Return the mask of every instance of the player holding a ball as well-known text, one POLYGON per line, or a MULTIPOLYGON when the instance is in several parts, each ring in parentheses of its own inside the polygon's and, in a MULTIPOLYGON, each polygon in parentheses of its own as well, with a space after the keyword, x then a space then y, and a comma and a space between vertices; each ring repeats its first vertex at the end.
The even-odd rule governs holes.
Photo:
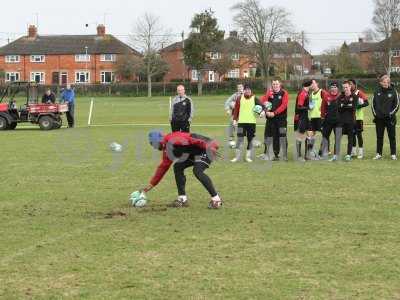
POLYGON ((144 194, 157 186, 172 165, 174 170, 176 184, 178 191, 178 199, 168 206, 173 207, 187 207, 189 204, 185 189, 186 185, 186 177, 184 173, 185 169, 192 167, 195 176, 209 193, 211 197, 208 208, 213 209, 219 209, 222 205, 222 200, 215 189, 212 180, 205 172, 210 166, 217 155, 218 145, 216 141, 204 136, 198 134, 182 132, 175 132, 165 135, 158 131, 153 131, 149 133, 149 143, 153 148, 162 152, 162 160, 157 169, 148 186, 141 190, 144 194))
POLYGON ((238 84, 237 87, 237 92, 230 96, 226 101, 224 106, 226 113, 229 117, 228 133, 229 139, 229 146, 233 149, 236 145, 234 138, 235 130, 236 130, 236 126, 234 126, 233 114, 233 110, 235 106, 236 102, 237 99, 243 95, 243 91, 244 87, 243 84, 238 84))
POLYGON ((356 110, 356 116, 355 133, 353 139, 352 157, 358 156, 356 157, 361 160, 364 156, 363 143, 363 127, 364 113, 363 108, 367 107, 369 104, 367 95, 357 87, 356 81, 354 79, 350 79, 349 81, 353 94, 357 95, 359 99, 359 104, 356 110), (357 140, 358 142, 358 153, 357 150, 357 140))

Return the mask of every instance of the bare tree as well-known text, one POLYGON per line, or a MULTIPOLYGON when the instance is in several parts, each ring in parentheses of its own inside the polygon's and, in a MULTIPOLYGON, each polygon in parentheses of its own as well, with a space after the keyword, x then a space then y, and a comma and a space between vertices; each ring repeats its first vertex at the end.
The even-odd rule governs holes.
POLYGON ((400 0, 374 0, 375 9, 374 10, 372 22, 373 23, 375 32, 381 37, 385 39, 384 42, 384 49, 387 63, 386 64, 386 73, 390 76, 392 64, 392 53, 393 39, 392 32, 399 29, 400 21, 400 0))
POLYGON ((261 70, 261 74, 263 78, 265 87, 268 83, 269 75, 269 71, 271 63, 273 43, 293 31, 291 22, 289 18, 290 14, 285 8, 279 7, 271 7, 263 8, 257 0, 245 0, 234 5, 231 9, 236 12, 234 18, 234 22, 240 31, 242 36, 248 39, 254 47, 255 57, 256 62, 261 70))
POLYGON ((152 77, 165 73, 167 68, 167 64, 162 59, 159 53, 163 46, 169 42, 169 37, 168 32, 160 22, 159 17, 156 16, 150 13, 145 13, 137 22, 134 28, 131 38, 134 47, 139 49, 143 53, 143 58, 138 71, 146 76, 148 85, 148 97, 152 97, 152 77))

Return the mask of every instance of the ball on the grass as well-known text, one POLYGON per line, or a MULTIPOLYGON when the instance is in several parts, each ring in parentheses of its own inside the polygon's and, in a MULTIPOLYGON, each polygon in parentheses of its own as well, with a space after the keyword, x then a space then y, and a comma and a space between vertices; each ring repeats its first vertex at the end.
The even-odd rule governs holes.
POLYGON ((254 140, 252 141, 253 147, 257 148, 261 147, 261 143, 262 144, 259 140, 254 140))
POLYGON ((146 196, 144 192, 136 191, 130 195, 130 201, 132 205, 132 206, 137 207, 142 207, 146 206, 147 202, 147 200, 146 196))
POLYGON ((119 144, 115 142, 114 142, 110 144, 110 147, 111 151, 116 152, 122 152, 122 145, 119 144))
POLYGON ((236 147, 236 142, 232 140, 233 141, 229 141, 229 147, 233 149, 234 148, 236 147))

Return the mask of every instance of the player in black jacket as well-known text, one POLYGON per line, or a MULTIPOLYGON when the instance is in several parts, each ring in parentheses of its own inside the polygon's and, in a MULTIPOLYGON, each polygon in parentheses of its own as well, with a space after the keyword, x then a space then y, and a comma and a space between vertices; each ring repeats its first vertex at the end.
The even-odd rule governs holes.
POLYGON ((179 85, 177 88, 177 96, 173 100, 171 104, 170 111, 170 116, 171 128, 172 132, 180 131, 183 132, 190 132, 190 125, 192 121, 194 113, 194 107, 191 98, 187 97, 185 93, 185 89, 183 85, 179 85))
POLYGON ((351 155, 353 144, 354 133, 355 119, 355 112, 358 105, 358 96, 353 93, 352 92, 350 83, 346 80, 343 84, 343 92, 337 100, 338 107, 339 117, 338 127, 342 129, 342 134, 347 134, 348 136, 347 154, 345 157, 345 161, 351 161, 351 155))

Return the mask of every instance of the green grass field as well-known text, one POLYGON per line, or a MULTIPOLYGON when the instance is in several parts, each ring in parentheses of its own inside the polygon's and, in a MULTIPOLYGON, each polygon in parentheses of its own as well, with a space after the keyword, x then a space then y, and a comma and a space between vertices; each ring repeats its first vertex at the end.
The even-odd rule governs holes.
MULTIPOLYGON (((192 207, 185 209, 166 209, 165 205, 177 196, 172 169, 158 188, 149 193, 149 208, 135 209, 128 206, 128 195, 147 184, 159 160, 159 153, 153 152, 146 142, 146 135, 150 128, 163 128, 168 118, 168 99, 122 98, 96 98, 92 127, 86 127, 90 99, 79 99, 77 106, 78 128, 43 132, 32 126, 19 126, 16 131, 0 132, 1 170, 3 175, 0 184, 0 299, 400 299, 400 260, 398 256, 400 241, 400 163, 389 161, 387 138, 385 142, 385 161, 371 161, 375 151, 375 131, 371 125, 365 129, 366 160, 347 163, 311 162, 304 164, 292 161, 272 163, 263 162, 231 164, 232 150, 222 149, 225 159, 215 163, 208 172, 225 202, 224 208, 216 211, 207 210, 208 195, 188 171, 188 194, 192 207), (112 153, 108 147, 113 140, 125 146, 121 154, 112 153)), ((193 131, 224 140, 226 119, 223 109, 224 97, 194 98, 196 109, 193 131)), ((293 154, 293 129, 289 129, 290 154, 293 154)), ((261 122, 257 132, 260 140, 264 129, 261 122)), ((371 124, 370 112, 367 108, 366 124, 371 124)), ((290 106, 293 110, 294 95, 290 106)))

